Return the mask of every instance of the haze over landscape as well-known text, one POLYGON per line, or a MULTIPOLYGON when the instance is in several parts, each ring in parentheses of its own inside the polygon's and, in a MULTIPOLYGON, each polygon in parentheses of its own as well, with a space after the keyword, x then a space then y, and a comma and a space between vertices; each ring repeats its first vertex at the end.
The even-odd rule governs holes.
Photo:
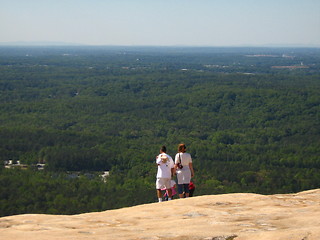
POLYGON ((2 1, 0 11, 0 29, 1 33, 0 40, 0 45, 13 44, 74 44, 97 45, 130 45, 175 46, 179 45, 188 46, 294 46, 320 47, 320 0, 275 0, 265 1, 243 0, 220 1, 203 0, 199 1, 191 0, 184 1, 180 0, 149 1, 145 0, 131 1, 127 0, 113 1, 109 0, 103 1, 96 0, 90 1, 83 0, 79 1, 72 0, 62 1, 34 0, 26 1, 16 0, 2 1))

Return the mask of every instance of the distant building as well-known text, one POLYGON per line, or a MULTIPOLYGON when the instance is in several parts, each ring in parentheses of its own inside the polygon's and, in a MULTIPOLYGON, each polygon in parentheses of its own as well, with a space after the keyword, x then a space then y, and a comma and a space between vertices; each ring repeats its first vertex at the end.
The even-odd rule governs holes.
POLYGON ((109 171, 105 171, 102 175, 100 175, 104 182, 106 182, 106 178, 110 175, 110 172, 109 171))
MULTIPOLYGON (((4 167, 7 169, 15 168, 26 169, 30 166, 26 164, 21 164, 21 163, 18 159, 17 161, 11 160, 5 160, 4 163, 4 167)), ((36 170, 44 170, 45 164, 41 163, 36 163, 38 164, 32 166, 34 166, 38 169, 36 170)))
POLYGON ((18 160, 15 164, 13 160, 6 160, 8 161, 4 161, 4 167, 8 169, 14 168, 27 169, 28 167, 29 166, 25 164, 21 164, 19 160, 18 160))
POLYGON ((39 163, 37 163, 36 166, 37 169, 40 170, 44 170, 45 164, 39 163))

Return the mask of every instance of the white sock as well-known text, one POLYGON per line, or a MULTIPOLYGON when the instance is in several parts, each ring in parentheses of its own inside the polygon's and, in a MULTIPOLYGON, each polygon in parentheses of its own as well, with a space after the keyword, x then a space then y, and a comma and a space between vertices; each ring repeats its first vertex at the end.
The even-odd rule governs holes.
POLYGON ((162 202, 162 198, 158 198, 158 201, 161 202, 162 202))
POLYGON ((168 198, 168 201, 172 200, 172 198, 168 198))

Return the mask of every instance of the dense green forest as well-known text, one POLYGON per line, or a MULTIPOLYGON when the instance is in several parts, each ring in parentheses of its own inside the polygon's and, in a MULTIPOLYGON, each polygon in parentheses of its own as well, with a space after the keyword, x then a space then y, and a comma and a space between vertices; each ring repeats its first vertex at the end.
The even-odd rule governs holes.
POLYGON ((166 145, 171 156, 175 155, 179 143, 184 142, 193 159, 195 171, 196 195, 242 192, 252 192, 266 194, 295 192, 320 187, 320 49, 296 48, 200 48, 124 47, 0 47, 0 161, 0 216, 27 213, 71 214, 117 208, 156 201, 155 184, 156 169, 155 158, 161 145, 166 145), (8 159, 29 165, 28 169, 6 169, 3 165, 8 159), (33 166, 37 163, 45 163, 45 170, 39 171, 33 166), (111 172, 105 181, 99 176, 105 171, 111 172))

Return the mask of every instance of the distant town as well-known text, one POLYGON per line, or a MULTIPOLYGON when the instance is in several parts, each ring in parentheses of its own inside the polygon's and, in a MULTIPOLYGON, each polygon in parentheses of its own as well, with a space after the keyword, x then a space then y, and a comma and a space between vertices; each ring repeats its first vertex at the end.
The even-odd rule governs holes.
MULTIPOLYGON (((34 165, 21 164, 19 160, 16 161, 12 160, 7 160, 5 161, 4 162, 4 168, 9 169, 27 169, 31 168, 35 169, 39 171, 44 170, 46 164, 42 163, 32 164, 34 165)), ((87 173, 81 174, 78 172, 71 172, 68 174, 68 178, 71 179, 77 178, 81 175, 83 175, 90 179, 95 178, 93 177, 97 174, 87 173)), ((110 173, 109 171, 103 171, 103 173, 98 175, 102 178, 102 180, 105 182, 110 173)))
POLYGON ((45 164, 41 163, 38 163, 30 166, 26 164, 21 164, 19 160, 17 161, 11 160, 8 160, 4 161, 4 167, 8 169, 14 168, 27 169, 30 167, 33 167, 37 169, 38 170, 44 170, 45 164))

